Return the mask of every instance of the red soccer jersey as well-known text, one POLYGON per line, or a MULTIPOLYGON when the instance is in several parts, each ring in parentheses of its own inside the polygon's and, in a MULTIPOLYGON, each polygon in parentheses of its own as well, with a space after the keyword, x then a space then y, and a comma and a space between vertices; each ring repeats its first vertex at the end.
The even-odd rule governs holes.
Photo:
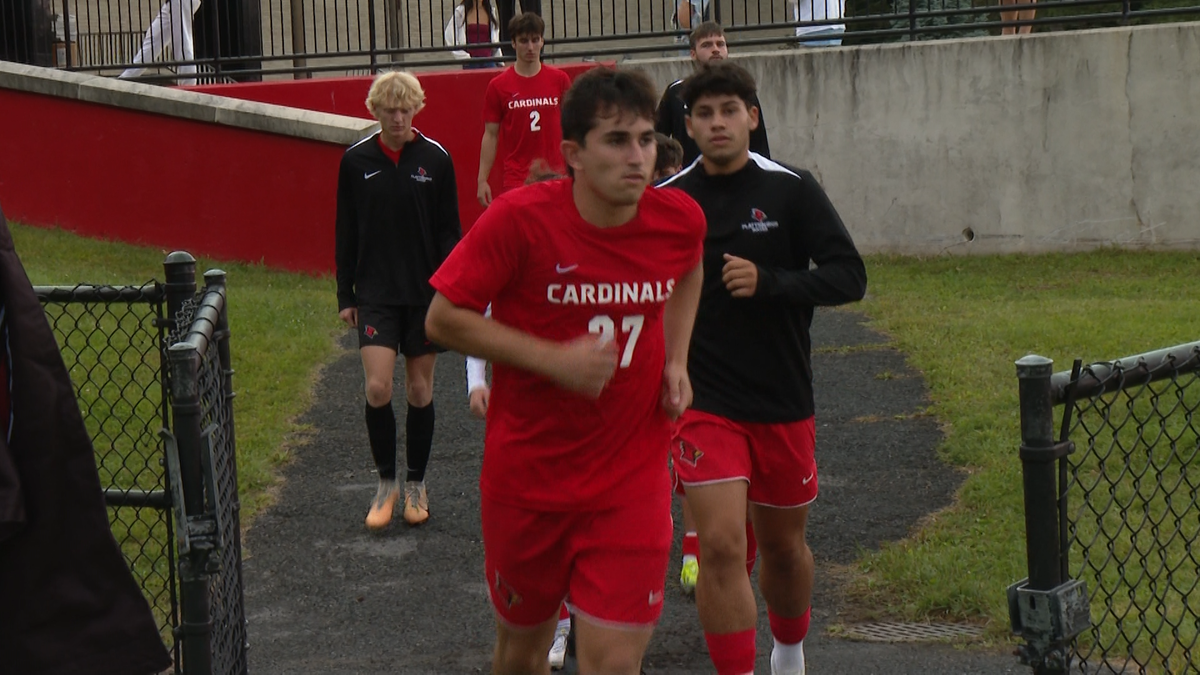
POLYGON ((564 510, 604 508, 630 498, 669 501, 668 456, 669 426, 660 401, 665 354, 663 307, 675 284, 700 262, 705 228, 704 214, 690 197, 672 188, 646 190, 634 220, 614 228, 599 228, 584 221, 573 203, 570 179, 535 184, 501 196, 489 207, 432 278, 431 284, 455 305, 481 311, 491 302, 493 320, 543 338, 563 343, 592 332, 614 337, 618 351, 618 370, 597 401, 574 394, 535 374, 496 363, 488 415, 480 490, 487 499, 524 508, 564 510))
POLYGON ((571 85, 570 77, 561 70, 543 64, 538 74, 532 77, 519 76, 512 66, 490 81, 485 94, 483 115, 484 123, 500 123, 497 157, 502 163, 502 192, 524 185, 534 160, 544 159, 553 171, 565 173, 560 144, 562 140, 560 104, 563 95, 571 85))

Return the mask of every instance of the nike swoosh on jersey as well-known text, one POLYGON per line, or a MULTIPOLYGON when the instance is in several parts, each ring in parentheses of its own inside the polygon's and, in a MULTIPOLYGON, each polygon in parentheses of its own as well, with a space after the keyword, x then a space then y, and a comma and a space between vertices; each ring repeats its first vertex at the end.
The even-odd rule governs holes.
POLYGON ((378 174, 381 173, 381 170, 379 170, 369 173, 364 173, 364 179, 369 179, 378 174))
POLYGON ((562 274, 566 274, 571 272, 578 268, 579 264, 575 264, 568 266, 564 266, 560 264, 556 264, 555 269, 557 273, 562 274))
POLYGON ((806 485, 812 481, 815 476, 815 474, 809 474, 811 475, 804 479, 802 479, 802 485, 806 485))

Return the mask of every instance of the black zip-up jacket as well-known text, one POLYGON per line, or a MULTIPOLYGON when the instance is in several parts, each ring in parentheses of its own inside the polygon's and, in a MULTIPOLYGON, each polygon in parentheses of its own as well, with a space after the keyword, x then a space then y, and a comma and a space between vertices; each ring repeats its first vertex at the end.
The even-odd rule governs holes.
POLYGON ((350 147, 344 154, 339 169, 335 236, 338 310, 365 305, 428 306, 435 294, 428 280, 461 238, 457 191, 451 157, 441 145, 417 132, 403 148, 397 165, 380 148, 376 133, 350 147))
POLYGON ((814 414, 809 330, 815 306, 832 306, 860 300, 866 292, 865 264, 832 204, 811 173, 783 165, 752 153, 750 163, 731 175, 709 176, 699 161, 659 185, 681 188, 698 202, 706 215, 708 227, 704 248, 704 284, 689 353, 689 374, 694 392, 693 408, 740 422, 783 423, 803 420, 814 414), (726 253, 754 262, 759 270, 755 296, 734 299, 721 278, 726 253))
MULTIPOLYGON (((695 142, 688 134, 686 125, 687 107, 680 96, 683 80, 677 80, 667 87, 657 108, 655 130, 676 139, 681 144, 684 153, 682 165, 687 168, 701 153, 695 142)), ((760 102, 755 94, 751 104, 759 109, 759 125, 750 135, 750 150, 769 159, 770 153, 765 120, 760 102)))

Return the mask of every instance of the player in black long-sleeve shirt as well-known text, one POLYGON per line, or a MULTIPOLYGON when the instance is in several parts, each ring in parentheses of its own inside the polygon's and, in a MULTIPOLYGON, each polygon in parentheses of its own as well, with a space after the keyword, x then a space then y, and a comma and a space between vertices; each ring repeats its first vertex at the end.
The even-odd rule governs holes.
POLYGON ((742 67, 726 62, 703 69, 684 83, 682 94, 689 110, 688 125, 703 154, 701 160, 662 184, 684 190, 702 206, 708 222, 704 256, 704 285, 689 353, 689 373, 694 391, 694 404, 681 420, 672 448, 672 458, 697 522, 702 566, 696 590, 697 607, 711 656, 719 674, 754 671, 756 604, 745 565, 747 511, 753 523, 762 561, 759 579, 776 643, 770 659, 775 675, 804 675, 803 640, 808 631, 814 560, 804 538, 809 505, 817 495, 809 328, 814 306, 837 305, 862 299, 867 284, 864 264, 835 209, 811 174, 750 153, 749 136, 757 121, 754 80, 742 67))
MULTIPOLYGON (((680 94, 684 80, 678 80, 667 86, 657 108, 655 130, 678 140, 684 149, 683 166, 690 166, 700 155, 700 150, 695 141, 689 136, 686 124, 687 108, 680 94)), ((723 28, 714 21, 705 21, 697 26, 689 36, 691 58, 697 69, 728 58, 728 49, 723 28)), ((750 132, 750 150, 767 158, 771 157, 765 122, 756 93, 750 103, 760 111, 758 125, 750 132)))
POLYGON ((435 415, 432 400, 432 381, 438 347, 425 338, 425 315, 434 293, 428 281, 461 237, 455 178, 451 158, 442 146, 412 128, 413 117, 423 107, 425 95, 417 79, 408 73, 392 72, 377 76, 368 94, 367 107, 380 122, 382 130, 350 147, 343 156, 338 177, 336 235, 337 297, 340 318, 357 330, 366 383, 366 425, 373 458, 379 473, 379 487, 366 518, 367 528, 378 529, 388 525, 399 496, 396 472, 396 419, 392 404, 392 379, 398 352, 405 356, 407 409, 406 426, 407 471, 404 494, 404 518, 411 525, 421 524, 429 515, 424 477, 432 445, 435 415))

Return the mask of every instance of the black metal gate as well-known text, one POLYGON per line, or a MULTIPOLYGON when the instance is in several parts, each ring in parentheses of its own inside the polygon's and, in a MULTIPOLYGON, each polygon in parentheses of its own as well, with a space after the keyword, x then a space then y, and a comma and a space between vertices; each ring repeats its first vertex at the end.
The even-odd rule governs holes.
POLYGON ((167 282, 118 287, 110 286, 34 287, 57 338, 93 444, 114 535, 151 606, 163 636, 174 657, 176 671, 189 675, 232 675, 246 672, 246 632, 242 587, 241 548, 229 344, 224 273, 206 273, 204 288, 197 290, 194 259, 186 253, 172 253, 164 264, 167 282))
POLYGON ((1200 341, 1085 367, 1078 361, 1072 371, 1050 374, 1051 361, 1030 356, 1019 361, 1027 533, 1030 575, 1023 597, 1012 597, 1014 624, 1029 642, 1024 654, 1038 672, 1059 673, 1074 667, 1088 673, 1180 673, 1200 670, 1200 607, 1195 600, 1200 587, 1200 450, 1200 341), (1050 433, 1054 406, 1063 406, 1057 444, 1050 433), (1041 593, 1041 618, 1026 609, 1032 595, 1041 593), (1072 598, 1085 600, 1082 609, 1072 606, 1072 598))

